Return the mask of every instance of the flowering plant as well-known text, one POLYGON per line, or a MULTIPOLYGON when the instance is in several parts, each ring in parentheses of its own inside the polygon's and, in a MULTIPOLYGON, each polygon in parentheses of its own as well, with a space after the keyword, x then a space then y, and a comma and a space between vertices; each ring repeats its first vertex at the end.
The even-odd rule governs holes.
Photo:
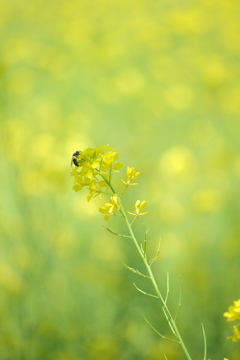
POLYGON ((240 333, 239 329, 240 325, 240 299, 236 301, 234 301, 234 304, 228 308, 228 312, 226 312, 222 315, 227 318, 227 321, 236 321, 238 322, 236 326, 235 324, 233 327, 233 336, 228 337, 228 339, 231 339, 235 342, 240 341, 240 333))
MULTIPOLYGON (((144 200, 136 200, 134 210, 126 212, 123 203, 122 198, 125 191, 129 186, 137 185, 134 181, 141 174, 133 167, 128 167, 122 182, 125 186, 124 191, 119 195, 116 189, 117 186, 113 184, 113 175, 125 166, 122 162, 118 162, 118 153, 107 145, 104 145, 95 149, 89 148, 83 151, 76 151, 73 155, 73 165, 72 174, 74 178, 73 190, 79 191, 85 188, 88 192, 87 199, 88 201, 97 196, 106 195, 108 198, 108 202, 101 206, 99 210, 104 215, 104 219, 107 221, 113 216, 119 214, 124 218, 128 232, 126 235, 118 234, 106 227, 107 230, 116 235, 123 236, 131 239, 145 266, 146 274, 144 274, 135 269, 124 264, 126 268, 134 273, 150 280, 153 286, 154 294, 147 293, 134 284, 137 290, 143 294, 158 299, 168 325, 172 333, 172 337, 167 337, 159 332, 143 315, 144 320, 157 335, 166 340, 179 344, 187 360, 192 360, 180 333, 176 321, 181 302, 181 292, 177 311, 175 315, 172 314, 168 306, 169 280, 167 276, 167 294, 163 295, 158 286, 152 271, 152 265, 156 260, 160 258, 160 243, 157 251, 157 255, 149 261, 146 253, 147 231, 145 233, 144 243, 140 244, 136 237, 132 226, 135 220, 146 214, 145 208, 148 203, 144 200)), ((204 329, 202 325, 204 343, 203 360, 206 360, 206 339, 204 329)), ((168 357, 164 354, 165 360, 168 357)))

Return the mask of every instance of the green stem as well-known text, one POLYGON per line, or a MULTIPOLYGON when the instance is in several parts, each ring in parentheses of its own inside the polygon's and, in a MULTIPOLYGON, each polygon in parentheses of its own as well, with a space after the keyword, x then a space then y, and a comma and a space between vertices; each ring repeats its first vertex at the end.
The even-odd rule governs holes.
POLYGON ((178 340, 180 345, 182 348, 188 360, 192 360, 190 355, 187 349, 179 332, 178 328, 174 319, 159 289, 154 276, 152 272, 151 268, 144 253, 138 243, 134 233, 131 225, 129 222, 122 204, 121 205, 121 213, 123 214, 132 239, 143 262, 147 270, 152 283, 156 293, 162 303, 163 311, 168 322, 169 326, 178 340))
MULTIPOLYGON (((172 316, 170 311, 159 289, 154 276, 152 272, 151 268, 147 260, 146 255, 138 243, 134 233, 132 229, 132 227, 127 217, 123 206, 121 202, 120 209, 120 211, 123 216, 125 220, 132 239, 139 254, 143 261, 148 273, 156 293, 160 300, 162 304, 163 311, 169 325, 169 326, 176 337, 178 339, 179 343, 183 350, 188 360, 192 360, 190 355, 186 347, 180 334, 177 326, 173 316, 172 316)), ((116 194, 115 190, 108 179, 107 179, 101 174, 102 177, 106 182, 109 186, 113 193, 114 194, 116 194)))
POLYGON ((100 173, 100 174, 103 179, 108 185, 109 186, 113 193, 114 194, 116 194, 115 190, 107 178, 100 173))

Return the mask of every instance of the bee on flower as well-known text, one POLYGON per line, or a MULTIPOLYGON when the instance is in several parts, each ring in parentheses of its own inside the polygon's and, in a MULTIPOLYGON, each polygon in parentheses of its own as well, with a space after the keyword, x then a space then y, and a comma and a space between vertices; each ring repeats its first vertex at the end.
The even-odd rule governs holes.
MULTIPOLYGON (((108 220, 112 215, 116 215, 116 212, 120 210, 123 216, 125 216, 121 210, 120 200, 116 193, 112 180, 114 174, 125 165, 123 163, 118 161, 118 153, 107 145, 102 145, 101 147, 93 149, 94 148, 88 148, 82 151, 79 150, 74 152, 72 156, 72 173, 74 180, 73 190, 79 191, 85 188, 88 190, 87 200, 89 201, 93 198, 102 194, 110 196, 110 201, 100 207, 99 211, 105 215, 103 219, 108 220)), ((126 186, 126 188, 131 185, 137 185, 137 183, 132 182, 141 174, 133 167, 127 167, 126 172, 126 177, 122 181, 126 186)), ((128 213, 135 216, 134 220, 140 216, 144 215, 148 212, 143 210, 147 203, 144 201, 137 200, 134 211, 128 213)))
POLYGON ((72 155, 71 165, 73 165, 73 164, 78 167, 79 165, 78 161, 81 155, 82 151, 75 151, 72 155))
POLYGON ((89 201, 94 197, 101 195, 102 192, 106 193, 106 189, 110 187, 112 178, 112 171, 116 172, 125 165, 120 162, 116 162, 118 157, 118 153, 113 151, 114 149, 108 147, 108 145, 104 145, 100 147, 95 149, 89 148, 83 151, 75 151, 72 156, 71 165, 75 165, 72 170, 72 174, 74 178, 74 183, 73 190, 78 191, 82 190, 83 188, 87 188, 89 192, 87 199, 89 201))

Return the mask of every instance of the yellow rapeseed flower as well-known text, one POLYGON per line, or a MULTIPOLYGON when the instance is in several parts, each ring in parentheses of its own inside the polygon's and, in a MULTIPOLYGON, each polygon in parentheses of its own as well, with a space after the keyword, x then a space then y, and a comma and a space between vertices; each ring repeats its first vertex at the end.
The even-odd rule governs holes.
POLYGON ((135 210, 132 212, 134 213, 128 212, 130 214, 138 217, 139 216, 144 215, 148 212, 146 211, 141 211, 147 204, 148 203, 145 201, 140 202, 142 201, 138 200, 137 200, 135 204, 135 210))
MULTIPOLYGON (((90 201, 92 197, 95 197, 101 194, 102 192, 101 187, 99 181, 98 183, 95 179, 91 181, 89 185, 89 195, 87 196, 87 200, 90 201)), ((106 184, 105 186, 107 186, 106 184)))
POLYGON ((101 171, 116 171, 124 166, 122 162, 118 162, 114 164, 118 157, 118 153, 113 151, 107 151, 107 152, 101 155, 102 160, 103 160, 101 164, 101 171))
POLYGON ((240 321, 240 299, 236 301, 234 301, 234 305, 229 307, 227 312, 226 312, 222 315, 227 318, 227 321, 231 321, 238 320, 240 321))
POLYGON ((222 315, 227 318, 227 321, 238 321, 238 324, 233 326, 233 336, 228 337, 228 339, 231 339, 235 342, 240 341, 240 332, 238 328, 240 325, 240 298, 239 300, 232 302, 235 304, 228 308, 228 312, 226 312, 222 315))
POLYGON ((104 214, 106 214, 104 218, 107 222, 110 217, 110 216, 115 215, 116 211, 120 209, 120 204, 119 206, 118 198, 116 194, 114 194, 111 198, 110 202, 100 207, 99 211, 103 213, 104 214))
POLYGON ((127 167, 127 177, 126 179, 122 179, 122 182, 128 186, 131 185, 137 185, 137 183, 132 183, 130 182, 137 178, 140 174, 140 172, 137 172, 135 168, 133 167, 127 167))
POLYGON ((235 325, 234 327, 233 325, 233 333, 234 335, 227 338, 229 339, 233 339, 231 340, 235 342, 240 341, 240 332, 238 328, 239 327, 235 325))

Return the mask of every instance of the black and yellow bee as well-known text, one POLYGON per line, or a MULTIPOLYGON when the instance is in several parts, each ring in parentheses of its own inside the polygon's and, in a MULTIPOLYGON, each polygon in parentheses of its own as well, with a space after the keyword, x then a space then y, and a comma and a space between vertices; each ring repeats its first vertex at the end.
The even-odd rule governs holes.
POLYGON ((83 151, 75 151, 72 155, 71 165, 73 164, 78 167, 79 167, 78 159, 82 152, 83 151))

